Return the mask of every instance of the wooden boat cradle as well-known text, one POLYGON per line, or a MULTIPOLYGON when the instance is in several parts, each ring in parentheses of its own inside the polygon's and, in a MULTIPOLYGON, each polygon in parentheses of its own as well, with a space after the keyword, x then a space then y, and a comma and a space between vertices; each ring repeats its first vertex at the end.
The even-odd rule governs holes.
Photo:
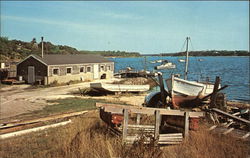
MULTIPOLYGON (((96 107, 100 107, 100 117, 108 126, 111 132, 117 135, 122 136, 122 141, 127 144, 131 144, 140 139, 141 133, 142 133, 148 136, 144 141, 145 144, 149 144, 153 138, 156 144, 163 145, 178 144, 182 142, 183 138, 188 137, 189 133, 189 129, 194 127, 198 125, 190 125, 193 124, 192 118, 196 119, 204 116, 204 112, 188 112, 177 110, 171 110, 159 108, 151 108, 131 106, 126 105, 112 104, 100 103, 96 103, 96 107), (163 116, 175 116, 184 118, 183 121, 182 128, 184 128, 184 133, 160 133, 160 126, 164 120, 162 120, 163 116), (140 119, 142 114, 147 115, 155 115, 155 120, 154 125, 140 125, 140 119), (136 114, 136 124, 129 124, 129 114, 136 114)), ((193 121, 196 123, 198 122, 193 121)))

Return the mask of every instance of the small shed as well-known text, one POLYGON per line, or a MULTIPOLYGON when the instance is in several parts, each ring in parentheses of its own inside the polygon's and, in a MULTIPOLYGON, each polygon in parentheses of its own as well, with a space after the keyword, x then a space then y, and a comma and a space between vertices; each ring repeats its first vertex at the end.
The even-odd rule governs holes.
POLYGON ((113 77, 114 71, 114 62, 111 61, 99 55, 86 54, 82 55, 45 55, 42 57, 35 55, 31 55, 26 58, 17 64, 17 76, 23 78, 27 83, 34 84, 36 81, 45 85, 50 84, 54 82, 61 83, 66 83, 70 81, 74 81, 78 80, 80 81, 84 81, 88 80, 89 81, 97 79, 109 79, 113 77))

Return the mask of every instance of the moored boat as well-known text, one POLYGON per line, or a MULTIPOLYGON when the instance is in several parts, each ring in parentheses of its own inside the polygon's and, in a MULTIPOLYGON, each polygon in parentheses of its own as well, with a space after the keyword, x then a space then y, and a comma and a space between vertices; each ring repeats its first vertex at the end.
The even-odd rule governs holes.
POLYGON ((185 62, 185 59, 178 59, 179 62, 185 62))
POLYGON ((176 67, 176 65, 172 63, 167 61, 166 59, 161 65, 153 67, 157 70, 168 69, 175 69, 176 67))

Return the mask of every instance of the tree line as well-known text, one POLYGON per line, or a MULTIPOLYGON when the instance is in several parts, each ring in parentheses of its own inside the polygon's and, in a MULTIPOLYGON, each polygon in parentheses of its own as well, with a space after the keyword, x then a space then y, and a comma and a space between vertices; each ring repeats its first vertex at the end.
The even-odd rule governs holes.
MULTIPOLYGON (((205 51, 191 51, 189 52, 189 56, 250 56, 250 52, 249 51, 241 50, 230 51, 228 50, 209 50, 205 51)), ((176 53, 168 53, 154 54, 149 55, 151 56, 186 56, 186 52, 178 52, 176 53)))
MULTIPOLYGON (((35 38, 33 38, 30 42, 26 42, 19 40, 10 40, 6 37, 0 37, 0 59, 2 60, 15 59, 22 59, 26 57, 31 54, 40 55, 41 55, 41 42, 37 43, 35 38)), ((101 55, 105 57, 139 57, 143 55, 138 52, 114 51, 96 51, 80 50, 80 51, 75 48, 69 46, 63 45, 55 45, 50 42, 46 41, 44 43, 44 53, 47 54, 97 54, 101 55)), ((230 51, 226 50, 209 50, 205 51, 190 51, 189 54, 191 56, 250 56, 250 55, 249 51, 241 50, 230 51)), ((184 56, 186 55, 186 52, 179 52, 175 53, 171 53, 149 54, 144 54, 143 56, 184 56)))
MULTIPOLYGON (((41 55, 41 42, 37 43, 35 38, 33 38, 30 42, 26 42, 19 40, 10 40, 6 37, 0 37, 0 56, 1 60, 14 59, 22 59, 32 54, 39 55, 41 55)), ((44 54, 98 54, 107 57, 136 57, 141 56, 140 53, 136 52, 115 51, 94 51, 82 50, 80 51, 75 48, 69 46, 63 45, 55 45, 50 42, 48 42, 44 41, 44 54)))

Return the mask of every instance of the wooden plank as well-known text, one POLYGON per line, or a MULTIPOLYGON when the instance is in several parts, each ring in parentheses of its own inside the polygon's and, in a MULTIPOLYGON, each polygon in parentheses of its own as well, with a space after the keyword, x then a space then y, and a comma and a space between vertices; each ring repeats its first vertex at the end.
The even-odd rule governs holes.
POLYGON ((209 131, 214 130, 217 126, 218 125, 214 125, 212 126, 208 129, 209 131))
POLYGON ((114 114, 123 114, 123 109, 122 108, 110 107, 104 107, 104 111, 106 112, 110 112, 114 114))
POLYGON ((161 102, 163 105, 163 107, 166 107, 166 92, 164 86, 162 75, 161 73, 158 73, 158 78, 160 86, 161 98, 161 102))
POLYGON ((178 145, 176 144, 181 144, 181 142, 158 142, 158 144, 163 145, 176 145, 174 144, 178 145))
MULTIPOLYGON (((108 112, 117 113, 122 114, 122 110, 124 109, 128 109, 130 113, 137 113, 141 114, 154 115, 156 110, 159 110, 161 115, 171 115, 180 116, 184 116, 184 111, 176 110, 171 110, 159 108, 151 108, 135 106, 129 106, 117 104, 98 103, 97 104, 96 102, 96 106, 101 107, 105 107, 105 111, 108 112)), ((204 117, 204 112, 191 112, 189 113, 190 117, 204 117)))
POLYGON ((178 136, 183 137, 183 134, 181 133, 171 133, 167 134, 160 134, 160 137, 174 137, 178 136))
POLYGON ((138 113, 136 115, 136 124, 139 125, 140 123, 141 115, 142 114, 138 113))
POLYGON ((157 140, 159 139, 159 135, 160 129, 161 117, 160 112, 161 111, 157 110, 155 112, 155 126, 154 139, 157 140))
POLYGON ((16 123, 5 123, 5 125, 1 125, 0 128, 1 129, 10 128, 18 126, 26 125, 27 124, 31 124, 35 123, 48 121, 64 118, 72 117, 81 115, 86 113, 89 111, 79 111, 81 112, 76 112, 63 114, 50 116, 42 118, 30 120, 18 122, 16 123))
POLYGON ((42 126, 43 127, 38 127, 30 129, 28 129, 20 131, 9 133, 0 135, 0 139, 4 139, 8 138, 22 135, 27 134, 33 132, 44 130, 50 128, 52 128, 65 125, 70 123, 73 121, 69 120, 67 121, 66 121, 50 125, 42 126))
POLYGON ((154 129, 149 128, 151 129, 143 128, 129 128, 127 129, 131 132, 132 131, 136 132, 135 131, 141 132, 139 131, 150 132, 154 132, 154 129))
MULTIPOLYGON (((164 140, 158 141, 158 144, 164 145, 165 143, 165 145, 168 144, 168 145, 173 144, 179 144, 184 140, 180 139, 178 140, 164 140)), ((139 140, 140 138, 139 137, 131 136, 127 136, 126 141, 127 144, 132 144, 134 142, 139 140)), ((146 140, 142 143, 146 144, 149 144, 150 142, 150 138, 146 138, 146 140)))
POLYGON ((183 138, 160 138, 159 141, 162 142, 166 141, 167 142, 174 142, 183 141, 183 138))
MULTIPOLYGON (((128 141, 134 141, 140 139, 140 137, 136 136, 127 136, 126 139, 128 141)), ((146 140, 149 141, 150 141, 150 137, 146 137, 146 140)))
POLYGON ((223 111, 216 108, 212 108, 213 111, 228 117, 241 122, 247 124, 249 127, 250 125, 250 121, 239 117, 233 115, 223 111))
POLYGON ((235 122, 232 121, 230 122, 225 125, 223 125, 227 128, 235 122))
POLYGON ((118 107, 125 107, 123 108, 130 106, 128 105, 116 104, 110 103, 106 103, 96 102, 96 107, 105 107, 109 106, 113 107, 111 106, 118 107))
POLYGON ((231 128, 229 129, 222 133, 225 135, 233 131, 234 129, 235 128, 231 128))
POLYGON ((126 141, 127 133, 128 119, 129 119, 128 116, 128 109, 124 109, 123 113, 124 119, 123 118, 123 123, 122 127, 123 125, 122 135, 123 143, 127 142, 126 141))
POLYGON ((148 115, 154 115, 155 110, 153 109, 139 108, 131 108, 130 111, 132 113, 138 113, 148 115))
POLYGON ((210 106, 212 107, 216 107, 215 98, 216 95, 220 84, 220 77, 216 76, 214 87, 213 92, 211 96, 211 101, 210 106))
POLYGON ((182 137, 160 137, 159 140, 163 140, 161 141, 166 140, 182 140, 184 138, 182 137))
POLYGON ((129 124, 128 127, 131 128, 149 128, 154 129, 155 126, 151 125, 135 125, 129 124))
POLYGON ((250 132, 247 133, 243 136, 240 138, 245 139, 250 136, 250 132))
POLYGON ((184 137, 187 138, 189 134, 189 112, 185 112, 185 119, 184 132, 184 137))

